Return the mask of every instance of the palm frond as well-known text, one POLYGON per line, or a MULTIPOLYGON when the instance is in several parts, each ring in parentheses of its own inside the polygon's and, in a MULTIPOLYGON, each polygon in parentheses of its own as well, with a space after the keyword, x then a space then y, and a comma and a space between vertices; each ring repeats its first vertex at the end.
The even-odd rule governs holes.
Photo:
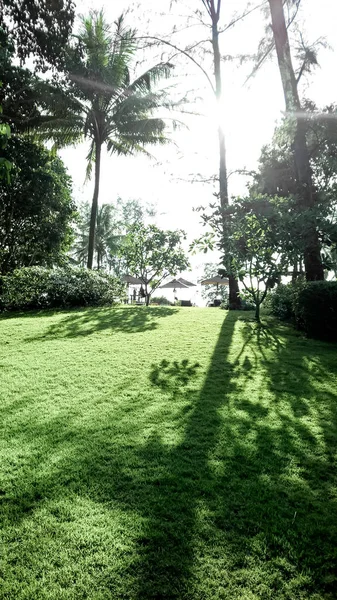
POLYGON ((158 118, 144 118, 142 119, 130 120, 126 121, 120 129, 120 133, 124 138, 141 140, 152 139, 153 136, 158 137, 162 136, 165 128, 165 124, 163 120, 158 118))
POLYGON ((133 154, 133 148, 131 143, 127 140, 123 138, 117 139, 111 138, 107 138, 106 143, 107 151, 111 154, 123 155, 125 156, 133 154))
POLYGON ((127 120, 131 119, 134 117, 146 118, 146 116, 151 115, 153 111, 164 108, 171 109, 174 105, 167 95, 165 90, 155 93, 149 93, 143 96, 131 95, 119 99, 115 106, 114 117, 114 122, 122 124, 127 120))
MULTIPOLYGON (((90 140, 87 158, 86 179, 90 178, 95 160, 95 142, 106 144, 108 152, 126 156, 139 152, 151 156, 145 149, 146 145, 166 144, 169 140, 165 134, 166 120, 158 116, 159 110, 168 111, 177 108, 178 102, 172 100, 169 87, 157 90, 159 81, 166 79, 172 74, 173 64, 166 62, 158 63, 130 83, 130 74, 136 47, 135 31, 127 27, 123 14, 112 27, 106 22, 102 11, 90 13, 88 17, 82 20, 82 26, 78 38, 84 49, 84 55, 75 52, 72 56, 72 71, 69 75, 70 82, 66 90, 41 83, 40 96, 43 97, 42 106, 43 117, 36 121, 39 139, 44 141, 53 140, 57 147, 73 145, 85 139, 90 140)), ((172 118, 173 127, 178 123, 172 118)))
POLYGON ((151 91, 153 86, 158 83, 162 78, 167 79, 171 76, 174 65, 170 63, 166 62, 161 62, 154 66, 149 69, 129 85, 125 91, 126 95, 132 94, 139 93, 143 94, 151 91))
POLYGON ((49 116, 42 116, 37 119, 36 123, 30 123, 29 132, 34 139, 41 142, 53 141, 55 146, 59 148, 78 144, 83 141, 83 120, 75 116, 72 119, 49 116))

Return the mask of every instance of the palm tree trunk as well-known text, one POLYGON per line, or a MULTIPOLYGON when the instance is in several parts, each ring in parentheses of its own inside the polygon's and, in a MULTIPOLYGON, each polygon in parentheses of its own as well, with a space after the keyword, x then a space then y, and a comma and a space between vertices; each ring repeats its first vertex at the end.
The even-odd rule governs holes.
MULTIPOLYGON (((215 94, 218 107, 218 115, 220 115, 220 104, 222 91, 221 60, 219 45, 218 21, 219 17, 215 9, 214 1, 212 0, 211 12, 212 24, 212 35, 213 57, 215 84, 215 94)), ((228 186, 227 169, 226 154, 225 137, 223 129, 219 121, 218 126, 219 154, 219 192, 221 209, 224 211, 229 206, 228 186)), ((236 309, 240 308, 241 302, 239 294, 239 289, 238 282, 234 276, 229 276, 229 304, 230 308, 236 309)), ((225 218, 223 215, 223 236, 226 236, 226 229, 225 218)))
POLYGON ((101 146, 100 142, 96 139, 95 146, 95 180, 94 191, 91 210, 90 225, 89 234, 88 255, 87 268, 92 270, 93 266, 93 262, 95 241, 95 234, 97 217, 99 188, 100 178, 101 154, 101 146))
MULTIPOLYGON (((304 209, 312 208, 314 204, 314 197, 311 171, 306 139, 306 127, 305 120, 300 116, 301 107, 296 80, 291 57, 290 47, 283 6, 283 0, 269 0, 273 33, 287 112, 294 115, 295 128, 294 141, 294 150, 295 162, 300 189, 300 202, 304 209)), ((320 245, 316 229, 313 225, 309 230, 305 240, 304 261, 307 280, 324 280, 324 273, 320 252, 320 245)))

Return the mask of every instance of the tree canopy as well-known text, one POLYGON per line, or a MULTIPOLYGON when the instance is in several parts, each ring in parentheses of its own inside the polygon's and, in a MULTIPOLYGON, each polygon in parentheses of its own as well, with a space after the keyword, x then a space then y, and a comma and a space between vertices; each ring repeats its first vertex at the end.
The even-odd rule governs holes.
POLYGON ((71 0, 1 0, 0 7, 0 27, 7 37, 21 63, 25 61, 28 57, 33 56, 36 67, 40 70, 46 70, 49 66, 61 70, 64 66, 67 43, 72 30, 75 14, 75 3, 71 0))
POLYGON ((0 211, 0 272, 4 274, 18 267, 36 265, 50 266, 61 263, 65 258, 72 236, 72 224, 75 208, 71 195, 71 180, 61 160, 48 150, 25 139, 11 137, 6 148, 7 155, 12 164, 9 182, 5 179, 0 181, 1 196, 0 211))

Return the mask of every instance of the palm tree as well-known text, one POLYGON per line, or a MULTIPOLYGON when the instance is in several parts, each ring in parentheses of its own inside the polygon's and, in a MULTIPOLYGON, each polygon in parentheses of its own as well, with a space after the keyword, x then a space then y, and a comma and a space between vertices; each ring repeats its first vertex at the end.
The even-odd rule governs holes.
POLYGON ((115 208, 112 204, 103 204, 98 210, 97 219, 97 223, 95 241, 95 247, 97 259, 97 268, 98 270, 109 264, 111 257, 115 257, 118 253, 121 242, 124 236, 118 233, 119 225, 114 218, 115 208))
POLYGON ((125 27, 123 15, 118 19, 113 30, 105 20, 102 12, 90 12, 89 17, 83 19, 76 46, 69 53, 69 69, 70 89, 65 93, 59 90, 49 94, 49 108, 53 106, 53 113, 38 123, 40 134, 45 139, 53 139, 58 146, 75 144, 86 139, 91 140, 87 159, 87 174, 89 178, 94 164, 94 190, 91 208, 87 266, 92 269, 95 242, 100 176, 102 147, 105 146, 110 154, 129 155, 139 151, 147 154, 145 146, 155 144, 163 144, 169 142, 164 132, 166 126, 164 120, 155 115, 158 108, 174 108, 174 102, 169 99, 167 90, 156 90, 156 84, 163 78, 168 78, 173 67, 170 63, 158 63, 131 82, 131 75, 136 49, 135 31, 125 27))
MULTIPOLYGON (((99 270, 108 266, 111 267, 111 262, 117 255, 123 236, 120 230, 121 226, 117 215, 115 206, 111 204, 104 204, 98 208, 96 226, 94 250, 94 256, 97 268, 99 270)), ((85 203, 80 207, 79 214, 77 237, 71 253, 74 261, 84 267, 87 259, 89 243, 90 217, 91 212, 89 203, 85 203)))

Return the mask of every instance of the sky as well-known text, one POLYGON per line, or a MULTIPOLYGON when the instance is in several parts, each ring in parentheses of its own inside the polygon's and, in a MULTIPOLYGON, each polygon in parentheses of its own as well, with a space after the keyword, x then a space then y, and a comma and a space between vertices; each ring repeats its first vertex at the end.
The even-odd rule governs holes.
MULTIPOLYGON (((190 96, 200 98, 192 109, 199 111, 199 115, 182 115, 188 126, 181 129, 173 135, 173 143, 163 148, 151 149, 153 160, 143 156, 127 157, 109 156, 103 152, 99 203, 114 202, 119 196, 123 199, 135 198, 158 205, 157 225, 164 228, 180 228, 186 230, 189 243, 203 232, 199 214, 192 209, 212 202, 215 189, 212 185, 192 182, 198 175, 207 178, 217 173, 218 165, 217 140, 217 115, 212 94, 201 71, 190 62, 178 59, 174 81, 178 95, 190 89, 190 96)), ((275 55, 263 65, 257 75, 245 82, 251 70, 251 63, 241 64, 237 61, 226 61, 223 66, 223 98, 221 108, 221 120, 225 131, 229 180, 229 191, 231 196, 245 193, 247 178, 234 172, 240 169, 255 170, 262 146, 270 141, 276 124, 282 116, 285 102, 275 55)), ((202 7, 201 0, 181 0, 169 11, 170 0, 143 0, 139 2, 124 0, 82 0, 77 2, 77 14, 85 14, 91 9, 103 8, 107 19, 113 21, 121 12, 132 7, 127 20, 143 34, 165 36, 174 26, 182 32, 175 35, 176 43, 182 45, 208 37, 207 30, 193 21, 186 25, 194 7, 202 7)), ((311 76, 302 81, 301 96, 314 100, 320 108, 337 100, 335 25, 337 21, 337 3, 333 0, 302 0, 299 22, 307 40, 311 43, 320 38, 325 38, 331 48, 320 50, 318 67, 311 76)), ((263 35, 265 23, 260 11, 255 11, 239 24, 222 34, 220 41, 222 54, 254 54, 263 35)), ((62 157, 73 179, 75 201, 91 200, 94 182, 84 183, 87 145, 61 151, 62 157)), ((241 0, 223 0, 223 22, 228 23, 235 12, 244 9, 248 3, 241 0)), ((218 259, 213 255, 195 255, 191 260, 194 276, 200 271, 200 263, 218 259)), ((204 65, 212 77, 211 67, 206 56, 204 65)), ((158 57, 148 54, 148 66, 158 57)), ((164 59, 168 56, 163 47, 164 59)))

